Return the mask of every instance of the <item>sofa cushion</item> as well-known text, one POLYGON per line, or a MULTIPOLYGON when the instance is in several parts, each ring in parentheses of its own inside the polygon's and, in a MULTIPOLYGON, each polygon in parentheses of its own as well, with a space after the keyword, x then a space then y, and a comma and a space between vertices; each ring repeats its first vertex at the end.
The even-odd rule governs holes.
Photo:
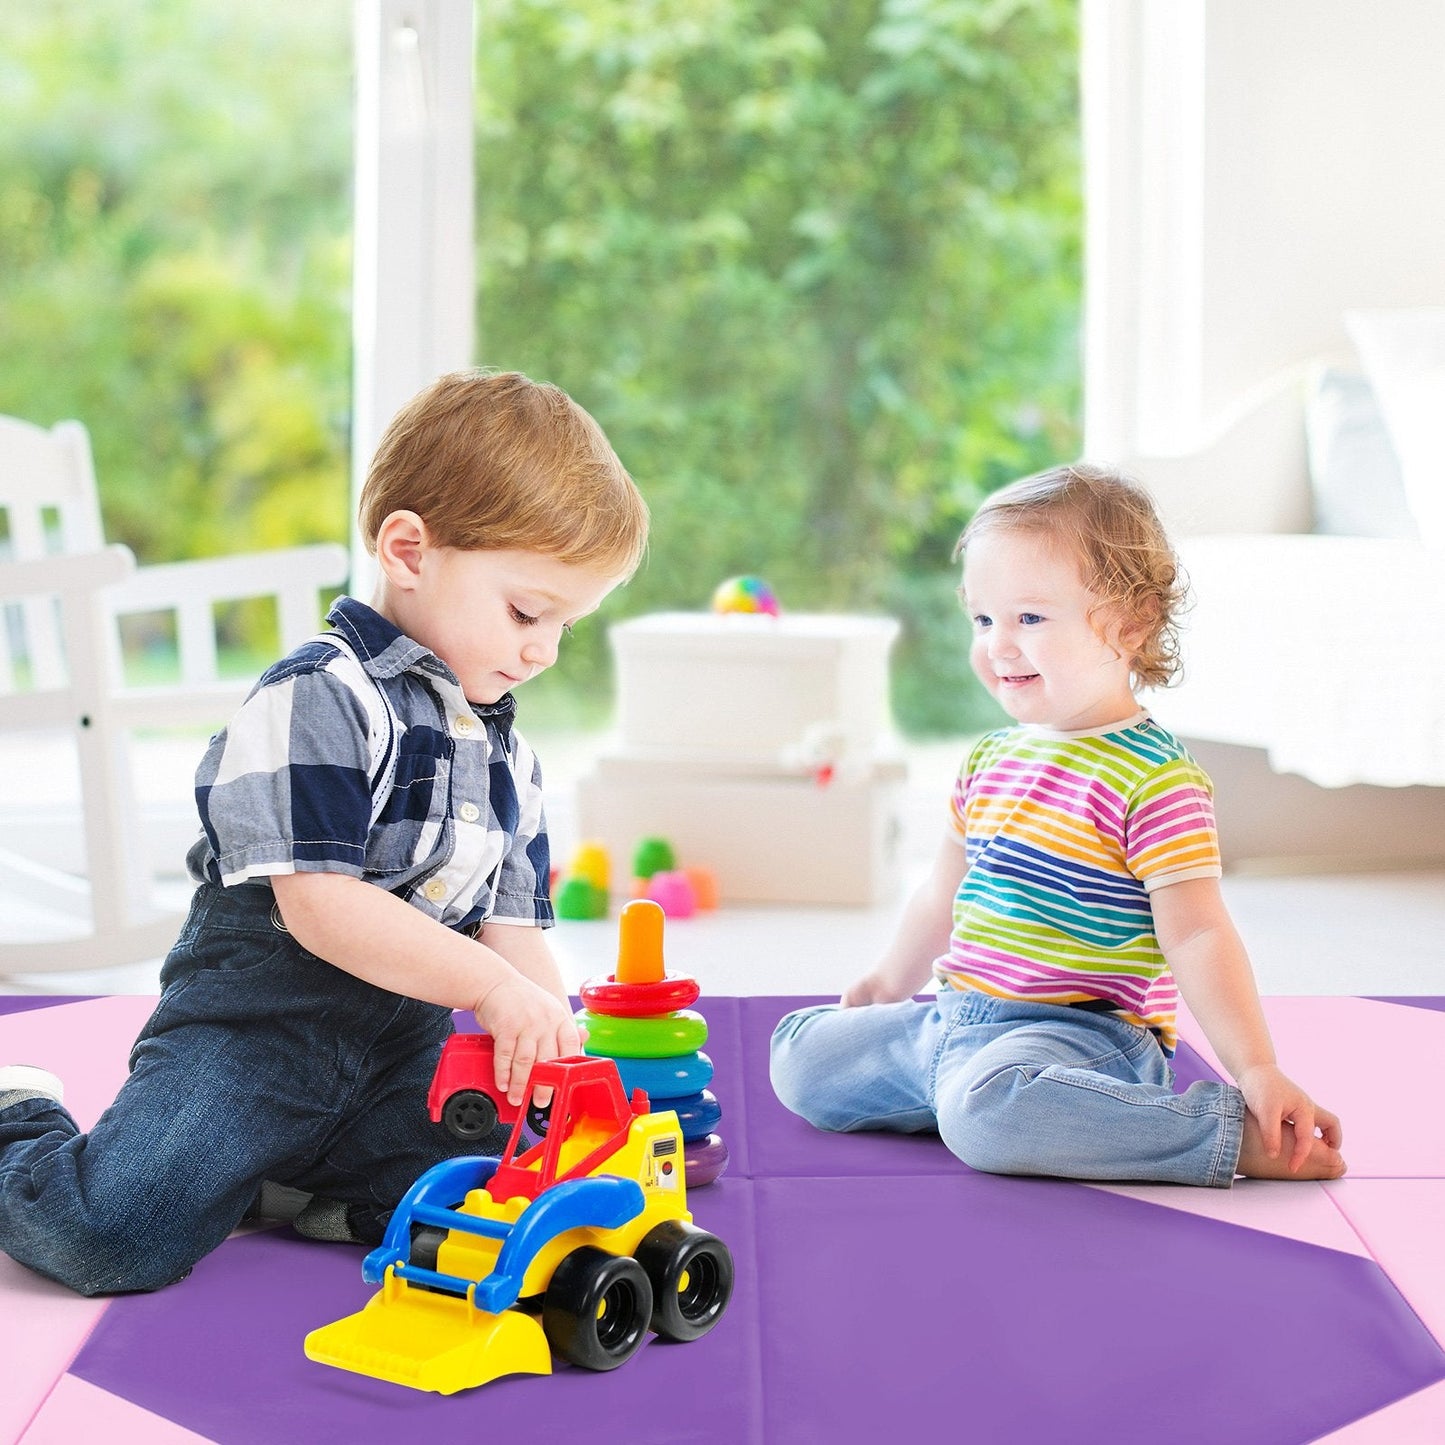
POLYGON ((1445 307, 1346 312, 1345 321, 1379 402, 1401 470, 1404 493, 1422 539, 1431 545, 1445 548, 1445 404, 1445 307))
POLYGON ((1361 372, 1327 364, 1311 375, 1305 410, 1307 448, 1315 532, 1327 534, 1388 538, 1417 539, 1420 533, 1406 500, 1399 462, 1370 380, 1361 372))

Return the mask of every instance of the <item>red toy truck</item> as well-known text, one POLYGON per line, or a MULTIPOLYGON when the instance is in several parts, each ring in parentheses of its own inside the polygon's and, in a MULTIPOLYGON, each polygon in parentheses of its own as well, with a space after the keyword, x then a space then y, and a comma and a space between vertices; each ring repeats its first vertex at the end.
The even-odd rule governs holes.
POLYGON ((527 1128, 537 1137, 545 1134, 550 1110, 539 1109, 529 1100, 525 1106, 513 1106, 496 1088, 494 1066, 494 1039, 488 1034, 454 1034, 445 1042, 428 1094, 428 1110, 432 1121, 442 1123, 455 1138, 472 1144, 488 1136, 499 1123, 510 1127, 524 1111, 527 1128))

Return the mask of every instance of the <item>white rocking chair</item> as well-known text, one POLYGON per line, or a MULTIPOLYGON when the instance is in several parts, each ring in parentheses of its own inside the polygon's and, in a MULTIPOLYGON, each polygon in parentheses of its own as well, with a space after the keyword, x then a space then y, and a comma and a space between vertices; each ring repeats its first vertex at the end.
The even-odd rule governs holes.
MULTIPOLYGON (((25 855, 24 840, 0 835, 0 870, 29 904, 65 920, 52 938, 17 937, 0 910, 0 975, 97 969, 161 957, 176 937, 183 914, 155 902, 155 879, 133 784, 129 743, 134 730, 224 725, 255 679, 224 681, 218 676, 215 604, 256 597, 274 597, 283 652, 320 629, 320 591, 343 584, 349 568, 345 548, 328 544, 139 568, 126 547, 105 544, 87 431, 70 420, 48 429, 0 415, 0 597, 0 734, 40 737, 58 730, 73 738, 79 767, 85 877, 25 855), (125 685, 119 622, 124 615, 170 613, 174 617, 180 681, 162 687, 125 685)), ((0 812, 10 789, 0 783, 0 812)))

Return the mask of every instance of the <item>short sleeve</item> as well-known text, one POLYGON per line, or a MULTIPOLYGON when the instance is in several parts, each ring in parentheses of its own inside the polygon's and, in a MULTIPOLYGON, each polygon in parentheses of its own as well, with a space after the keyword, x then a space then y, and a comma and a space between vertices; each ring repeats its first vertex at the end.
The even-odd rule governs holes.
POLYGON ((992 733, 979 740, 974 746, 955 780, 950 801, 950 822, 953 836, 960 846, 965 846, 968 838, 967 812, 974 779, 996 753, 999 734, 992 733))
POLYGON ((369 717, 365 706, 346 682, 323 666, 283 664, 264 677, 225 730, 213 739, 197 773, 196 800, 213 861, 206 870, 230 886, 252 877, 309 870, 363 875, 371 816, 369 717))
POLYGON ((1125 847, 1129 869, 1148 890, 1190 879, 1221 876, 1222 872, 1212 790, 1208 777, 1191 758, 1175 759, 1153 773, 1133 794, 1125 821, 1125 847))
MULTIPOLYGON (((490 922, 551 926, 555 917, 550 895, 550 850, 543 803, 541 766, 538 759, 521 735, 512 731, 512 751, 504 786, 515 798, 515 819, 511 844, 501 864, 496 882, 490 922)), ((494 781, 493 807, 499 814, 503 811, 496 793, 502 791, 494 781)))

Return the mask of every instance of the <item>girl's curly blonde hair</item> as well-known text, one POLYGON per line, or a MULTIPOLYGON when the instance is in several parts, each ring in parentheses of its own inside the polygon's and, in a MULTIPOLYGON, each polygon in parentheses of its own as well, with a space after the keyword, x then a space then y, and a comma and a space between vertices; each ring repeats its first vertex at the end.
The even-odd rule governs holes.
POLYGON ((953 555, 962 558, 970 542, 986 532, 1010 528, 1045 535, 1077 556, 1082 582, 1099 601, 1091 613, 1118 624, 1120 632, 1140 635, 1130 657, 1131 674, 1140 687, 1164 687, 1175 681, 1181 669, 1178 622, 1187 600, 1188 582, 1150 496, 1138 482, 1109 467, 1080 461, 1021 479, 988 496, 963 532, 953 555))

